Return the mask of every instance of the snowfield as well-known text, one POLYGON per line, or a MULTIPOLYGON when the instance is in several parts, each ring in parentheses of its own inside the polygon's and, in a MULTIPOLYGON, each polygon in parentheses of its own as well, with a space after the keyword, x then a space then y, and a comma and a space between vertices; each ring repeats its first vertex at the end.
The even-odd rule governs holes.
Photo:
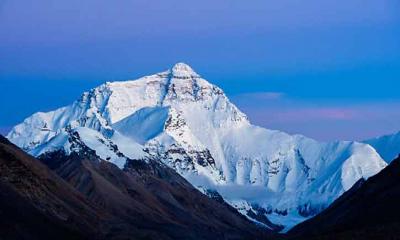
POLYGON ((278 131, 265 129, 251 124, 246 115, 230 102, 221 89, 202 78, 184 63, 178 63, 169 70, 136 80, 106 83, 83 94, 81 98, 70 105, 47 113, 36 113, 13 128, 7 137, 14 143, 33 155, 38 156, 46 152, 62 149, 68 152, 74 151, 70 135, 76 132, 84 144, 95 151, 103 159, 114 163, 123 169, 126 158, 142 160, 153 158, 163 162, 174 169, 195 186, 205 189, 213 189, 219 192, 225 200, 245 215, 253 208, 264 209, 268 218, 275 223, 284 225, 286 230, 298 223, 316 214, 326 207, 361 178, 367 178, 377 173, 387 165, 371 146, 363 143, 343 141, 324 143, 299 135, 291 135, 278 131))

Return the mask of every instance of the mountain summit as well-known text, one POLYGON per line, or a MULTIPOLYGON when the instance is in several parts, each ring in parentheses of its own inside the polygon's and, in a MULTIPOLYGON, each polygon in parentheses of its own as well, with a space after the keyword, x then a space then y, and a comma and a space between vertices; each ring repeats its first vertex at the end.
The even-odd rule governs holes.
POLYGON ((299 135, 291 135, 278 131, 266 129, 252 125, 245 114, 232 104, 221 89, 202 78, 186 64, 178 63, 169 70, 132 81, 105 83, 85 93, 71 105, 46 113, 36 113, 13 128, 7 137, 14 143, 35 156, 39 156, 62 149, 68 154, 79 150, 71 140, 71 134, 78 131, 80 140, 102 158, 122 168, 126 165, 126 159, 151 160, 161 161, 169 166, 206 194, 216 191, 230 204, 252 220, 271 228, 275 226, 269 222, 268 217, 272 222, 288 228, 321 211, 345 191, 361 178, 368 178, 384 168, 386 164, 371 146, 362 143, 343 141, 324 143, 299 135))
POLYGON ((198 78, 200 77, 190 66, 186 64, 181 62, 174 65, 170 71, 172 76, 176 78, 198 78))

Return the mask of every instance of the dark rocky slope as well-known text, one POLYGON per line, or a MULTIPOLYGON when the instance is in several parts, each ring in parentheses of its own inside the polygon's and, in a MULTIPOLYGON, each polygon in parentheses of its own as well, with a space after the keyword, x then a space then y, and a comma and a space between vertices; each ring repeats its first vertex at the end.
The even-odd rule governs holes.
POLYGON ((95 209, 91 206, 84 196, 75 190, 68 184, 37 160, 22 151, 10 143, 5 138, 0 135, 0 239, 95 239, 99 237, 96 231, 100 217, 95 209))
POLYGON ((88 148, 86 152, 73 153, 68 156, 61 151, 50 153, 39 158, 58 174, 88 198, 93 204, 113 217, 109 220, 112 224, 106 224, 104 229, 108 237, 119 238, 133 238, 132 236, 145 239, 240 239, 246 238, 253 239, 264 236, 264 230, 250 222, 228 205, 209 198, 195 189, 184 179, 171 169, 156 161, 129 160, 124 171, 112 164, 101 160, 88 148))
POLYGON ((248 220, 228 205, 207 197, 191 186, 186 180, 169 168, 157 161, 128 160, 124 170, 98 158, 94 151, 82 146, 81 151, 68 155, 61 151, 45 154, 40 159, 47 167, 1 137, 0 154, 0 239, 255 239, 266 238, 270 235, 265 228, 261 228, 248 220))
POLYGON ((357 183, 348 191, 339 198, 327 209, 315 217, 304 222, 295 227, 290 231, 290 235, 294 238, 317 239, 399 239, 400 233, 400 158, 397 158, 387 167, 379 173, 365 181, 361 180, 357 183))

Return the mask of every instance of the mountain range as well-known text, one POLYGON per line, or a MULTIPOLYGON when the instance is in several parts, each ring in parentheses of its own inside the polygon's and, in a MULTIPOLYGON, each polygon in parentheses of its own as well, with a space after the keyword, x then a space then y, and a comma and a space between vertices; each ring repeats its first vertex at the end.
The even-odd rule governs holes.
MULTIPOLYGON (((367 179, 384 169, 393 153, 386 154, 385 143, 379 144, 381 140, 361 142, 342 141, 328 142, 319 142, 301 135, 293 135, 256 126, 230 101, 221 89, 204 79, 185 63, 177 63, 171 69, 135 80, 108 82, 82 94, 80 98, 70 105, 45 113, 39 112, 29 117, 12 129, 6 138, 28 153, 38 158, 92 201, 110 208, 124 197, 107 193, 108 189, 97 189, 82 183, 82 177, 89 175, 100 175, 97 187, 103 184, 105 176, 130 172, 130 166, 142 166, 151 173, 163 171, 155 175, 175 179, 169 185, 184 185, 187 190, 192 185, 207 196, 217 198, 225 204, 225 208, 233 207, 253 222, 271 231, 286 231, 295 225, 323 211, 334 201, 361 179, 367 179), (79 156, 86 158, 88 152, 91 158, 102 159, 101 164, 80 160, 79 156), (182 179, 173 174, 178 173, 182 179)), ((110 181, 120 184, 126 191, 138 181, 142 181, 140 171, 133 174, 138 179, 121 181, 119 176, 110 181)), ((202 195, 197 195, 189 201, 195 202, 202 195)), ((153 187, 150 194, 157 194, 157 188, 153 187)), ((400 141, 389 139, 394 145, 400 141)))

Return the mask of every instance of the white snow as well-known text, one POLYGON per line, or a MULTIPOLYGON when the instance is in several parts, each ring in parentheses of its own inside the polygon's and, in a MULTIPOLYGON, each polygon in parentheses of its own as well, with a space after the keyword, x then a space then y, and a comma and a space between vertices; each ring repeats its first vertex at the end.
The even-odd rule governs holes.
MULTIPOLYGON (((132 159, 138 159, 145 160, 147 156, 143 149, 144 147, 119 134, 114 134, 111 139, 106 138, 99 132, 86 127, 78 127, 70 130, 79 134, 80 139, 86 146, 95 151, 96 155, 103 159, 115 164, 120 168, 123 168, 126 162, 126 157, 132 159), (125 157, 118 156, 112 147, 114 145, 118 146, 118 149, 125 157)), ((62 131, 56 136, 45 143, 31 150, 29 153, 35 156, 39 156, 44 153, 51 152, 62 149, 68 154, 74 151, 78 151, 81 149, 74 149, 69 139, 70 136, 68 132, 62 131)))
POLYGON ((164 126, 166 119, 167 121, 169 109, 165 107, 144 107, 133 114, 116 123, 112 125, 113 129, 126 136, 133 139, 139 143, 144 144, 151 139, 157 136, 164 131, 164 126))

